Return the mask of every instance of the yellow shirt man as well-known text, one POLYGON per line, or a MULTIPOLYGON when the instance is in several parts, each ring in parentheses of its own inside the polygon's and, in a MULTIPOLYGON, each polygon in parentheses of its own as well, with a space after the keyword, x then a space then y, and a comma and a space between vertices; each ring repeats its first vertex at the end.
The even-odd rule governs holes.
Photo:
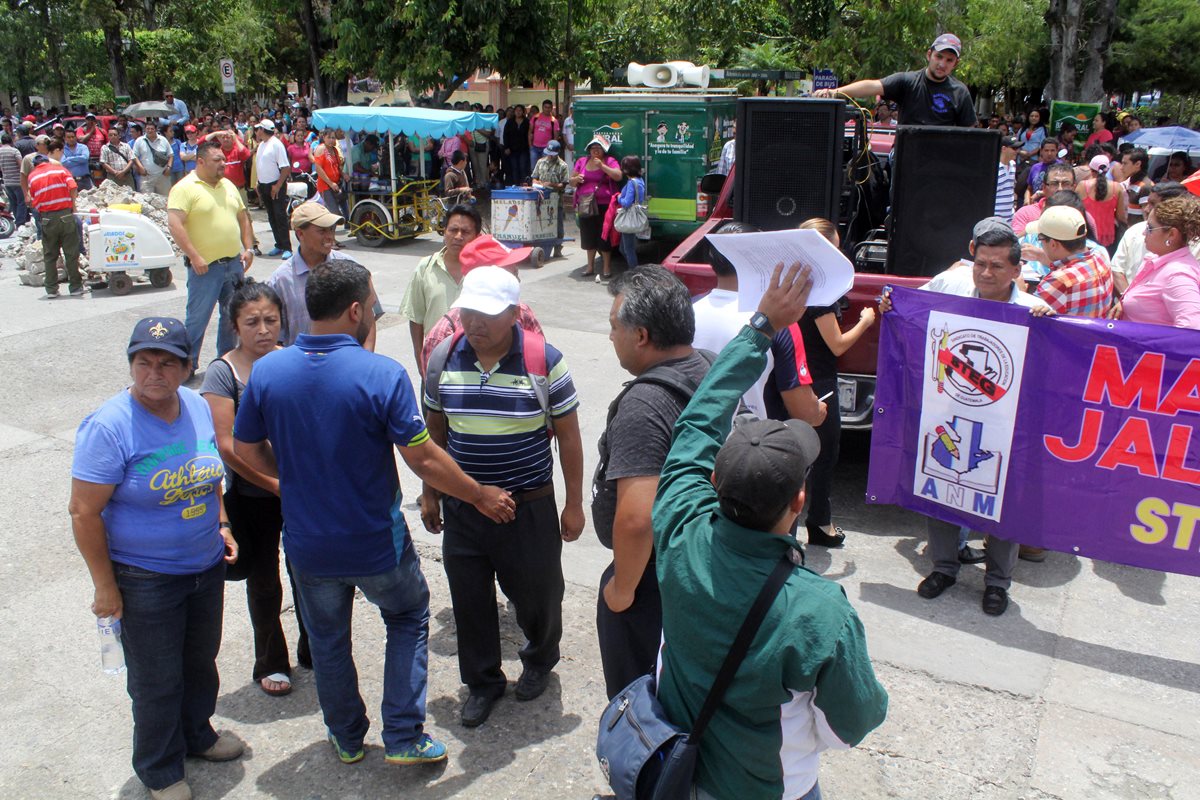
POLYGON ((168 209, 183 212, 186 216, 184 226, 193 245, 205 263, 238 256, 243 249, 239 216, 246 208, 236 187, 227 178, 221 178, 215 187, 202 181, 192 171, 172 188, 168 198, 168 209))

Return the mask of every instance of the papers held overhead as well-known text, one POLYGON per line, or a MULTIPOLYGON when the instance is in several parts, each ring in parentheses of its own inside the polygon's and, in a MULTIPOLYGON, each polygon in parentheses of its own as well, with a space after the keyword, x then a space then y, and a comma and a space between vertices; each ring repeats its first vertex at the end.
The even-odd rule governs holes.
POLYGON ((804 229, 752 233, 707 235, 706 240, 733 264, 738 276, 739 311, 756 311, 777 264, 783 263, 786 269, 795 263, 810 266, 814 286, 809 301, 809 306, 826 306, 834 304, 851 289, 854 278, 853 265, 840 251, 817 231, 804 229))

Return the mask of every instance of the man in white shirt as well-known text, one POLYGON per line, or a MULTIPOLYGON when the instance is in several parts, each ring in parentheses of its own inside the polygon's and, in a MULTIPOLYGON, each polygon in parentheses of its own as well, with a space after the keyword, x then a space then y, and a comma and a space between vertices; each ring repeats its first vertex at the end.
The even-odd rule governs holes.
MULTIPOLYGON (((802 341, 798 327, 793 325, 774 334, 771 347, 767 353, 767 368, 742 398, 746 408, 758 418, 798 418, 815 427, 822 423, 827 413, 826 404, 818 399, 812 389, 802 341), (786 369, 776 374, 776 357, 782 352, 786 353, 786 369), (767 394, 772 395, 773 401, 768 403, 767 394)), ((693 303, 695 321, 694 348, 719 353, 748 322, 753 312, 739 311, 737 292, 737 276, 732 265, 716 249, 710 249, 710 262, 717 277, 717 287, 707 295, 693 303)), ((726 223, 717 235, 757 232, 757 228, 747 223, 726 223)))
MULTIPOLYGON (((990 217, 976 224, 970 248, 974 263, 957 263, 933 278, 922 290, 952 295, 1016 304, 1030 309, 1031 313, 1038 316, 1054 314, 1048 304, 1040 298, 1022 291, 1018 283, 1021 270, 1021 246, 1016 236, 1004 221, 996 217, 990 217)), ((926 599, 934 599, 955 583, 961 563, 975 561, 963 558, 964 538, 959 526, 927 516, 926 521, 928 540, 926 552, 933 564, 933 570, 918 586, 917 592, 926 599)), ((1000 616, 1007 608, 1011 575, 1022 547, 1017 541, 988 536, 985 551, 985 590, 982 600, 983 611, 990 616, 1000 616)), ((880 313, 888 313, 892 308, 890 294, 886 290, 879 302, 880 313)), ((1030 560, 1041 560, 1039 549, 1029 550, 1030 560)))
POLYGON ((736 133, 736 122, 733 133, 735 138, 732 138, 723 146, 718 164, 715 170, 717 173, 728 176, 734 165, 735 161, 736 133))
MULTIPOLYGON (((1145 246, 1146 220, 1130 225, 1122 237, 1110 264, 1113 276, 1115 290, 1119 293, 1123 293, 1139 271, 1147 253, 1145 246)), ((1146 217, 1159 204, 1165 200, 1186 195, 1188 190, 1180 183, 1171 181, 1157 183, 1150 192, 1145 202, 1145 213, 1146 217)), ((1200 257, 1200 241, 1189 245, 1193 255, 1200 257)))
POLYGON ((259 144, 255 152, 255 164, 257 176, 257 190, 260 201, 266 209, 274 240, 274 248, 266 254, 286 259, 291 257, 290 233, 288 228, 286 183, 292 173, 285 146, 276 133, 276 127, 272 120, 264 118, 255 125, 255 134, 259 144))
POLYGON ((133 153, 144 170, 141 180, 140 190, 144 193, 156 193, 166 197, 171 190, 170 169, 173 158, 172 148, 165 138, 158 136, 156 122, 147 121, 144 136, 138 137, 133 146, 133 153))
MULTIPOLYGON (((573 104, 568 108, 568 113, 562 124, 564 151, 564 159, 568 167, 568 176, 574 174, 575 151, 574 142, 576 127, 573 117, 573 111, 574 107, 573 104)), ((569 182, 564 193, 572 195, 574 187, 569 182)))

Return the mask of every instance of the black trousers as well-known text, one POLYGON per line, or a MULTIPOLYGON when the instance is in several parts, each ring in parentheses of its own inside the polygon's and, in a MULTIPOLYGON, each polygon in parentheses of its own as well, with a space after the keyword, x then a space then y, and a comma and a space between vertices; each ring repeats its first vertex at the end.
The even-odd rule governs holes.
POLYGON ((601 577, 597 609, 597 628, 602 666, 608 696, 610 700, 636 679, 654 671, 661 639, 662 625, 662 606, 655 565, 652 560, 648 565, 637 587, 633 604, 620 614, 610 610, 603 597, 604 586, 613 578, 614 566, 611 562, 601 577))
POLYGON ((518 653, 525 667, 548 671, 559 662, 564 588, 561 560, 562 544, 558 514, 553 495, 518 503, 514 522, 496 525, 470 505, 452 497, 443 501, 444 522, 443 553, 456 624, 460 677, 473 694, 502 694, 507 681, 502 669, 496 581, 515 608, 517 622, 527 641, 518 653))
POLYGON ((833 476, 839 458, 841 425, 836 378, 830 379, 814 380, 812 387, 818 398, 832 391, 833 395, 827 402, 827 416, 823 423, 815 429, 820 443, 820 454, 813 464, 807 483, 807 497, 808 507, 805 525, 820 526, 830 525, 832 520, 831 496, 833 476))
POLYGON ((286 186, 280 189, 277 197, 271 198, 272 184, 259 182, 258 187, 258 195, 267 213, 274 240, 274 247, 282 251, 292 251, 289 232, 290 224, 287 213, 287 203, 286 186))
MULTIPOLYGON (((248 496, 232 491, 225 493, 226 510, 239 547, 239 560, 226 571, 226 580, 245 580, 248 609, 254 637, 255 660, 252 677, 256 682, 273 673, 291 674, 289 652, 280 618, 283 596, 279 566, 280 540, 282 520, 280 498, 248 496)), ((298 652, 300 664, 312 664, 306 634, 298 603, 296 607, 297 623, 300 633, 298 652)), ((293 582, 293 596, 298 596, 293 582)))

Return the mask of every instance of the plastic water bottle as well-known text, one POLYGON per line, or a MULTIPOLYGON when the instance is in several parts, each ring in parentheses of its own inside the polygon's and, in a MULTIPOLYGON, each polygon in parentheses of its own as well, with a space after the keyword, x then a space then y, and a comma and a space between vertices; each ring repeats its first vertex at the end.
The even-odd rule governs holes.
POLYGON ((110 675, 118 675, 126 671, 125 659, 121 639, 121 629, 120 620, 111 616, 97 617, 97 628, 100 640, 100 647, 101 663, 103 672, 110 675))

